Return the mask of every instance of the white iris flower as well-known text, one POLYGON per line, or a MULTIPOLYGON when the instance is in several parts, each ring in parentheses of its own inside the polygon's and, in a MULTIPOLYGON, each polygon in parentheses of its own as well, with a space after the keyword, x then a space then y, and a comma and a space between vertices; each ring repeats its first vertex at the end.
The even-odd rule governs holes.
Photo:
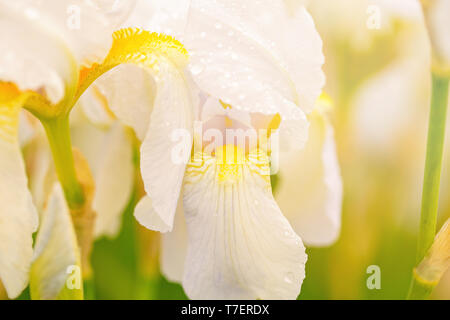
MULTIPOLYGON (((227 129, 280 129, 280 150, 302 149, 307 141, 308 127, 308 115, 314 109, 325 79, 321 69, 324 60, 321 50, 322 44, 311 17, 301 3, 278 1, 140 1, 136 12, 128 23, 174 35, 184 43, 190 54, 190 65, 186 77, 191 80, 188 93, 176 92, 172 94, 188 96, 193 107, 189 114, 175 110, 171 104, 164 106, 174 112, 166 117, 154 116, 159 100, 157 90, 154 99, 155 105, 149 121, 151 110, 142 108, 142 117, 136 117, 129 105, 115 98, 108 99, 111 108, 134 129, 143 142, 141 150, 141 170, 147 196, 143 198, 136 208, 135 215, 139 222, 150 229, 167 233, 163 238, 162 267, 169 279, 182 282, 189 298, 295 299, 299 293, 304 276, 306 256, 302 242, 282 213, 272 194, 270 182, 270 166, 269 157, 273 151, 252 144, 222 141, 211 148, 202 130, 200 136, 194 128, 199 123, 203 128, 217 130, 223 138, 227 129), (190 138, 173 141, 173 133, 182 128, 189 128, 190 138), (173 161, 173 151, 182 145, 182 161, 173 161), (153 12, 151 19, 146 18, 146 13, 153 12), (202 146, 192 148, 194 141, 202 146)), ((340 180, 338 167, 328 166, 327 170, 317 169, 319 185, 331 171, 337 181, 331 228, 331 233, 327 235, 327 213, 317 215, 325 224, 313 224, 311 243, 328 244, 334 240, 339 229, 340 199, 340 180)), ((318 149, 330 150, 317 152, 318 161, 328 158, 337 166, 332 140, 332 131, 319 129, 325 140, 319 137, 318 149)), ((101 83, 106 88, 113 86, 117 78, 111 75, 101 83)), ((319 189, 324 202, 329 201, 327 187, 319 189)), ((309 223, 306 219, 302 229, 306 236, 309 223)))

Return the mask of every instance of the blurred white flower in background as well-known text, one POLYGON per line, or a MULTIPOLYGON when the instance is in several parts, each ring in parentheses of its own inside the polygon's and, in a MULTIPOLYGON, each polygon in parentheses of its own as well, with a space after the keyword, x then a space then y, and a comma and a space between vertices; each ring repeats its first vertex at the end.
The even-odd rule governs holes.
MULTIPOLYGON (((343 161, 350 167, 392 168, 402 179, 395 180, 403 186, 396 186, 402 205, 397 210, 395 219, 411 228, 416 228, 423 172, 426 135, 426 119, 428 115, 431 77, 429 73, 431 62, 429 45, 420 2, 416 0, 386 1, 382 0, 365 0, 361 1, 349 0, 339 1, 317 0, 309 5, 325 44, 327 87, 335 101, 340 138, 340 154, 343 161), (370 28, 367 24, 372 19, 379 19, 379 28, 370 28), (416 211, 417 215, 412 215, 410 211, 416 211)), ((352 179, 358 183, 362 182, 357 174, 352 179)), ((346 180, 350 181, 350 174, 348 169, 346 180)), ((361 190, 371 186, 367 183, 361 190)))
POLYGON ((328 114, 333 111, 332 101, 325 94, 317 100, 315 111, 309 116, 310 125, 308 142, 303 150, 296 150, 280 153, 280 171, 276 179, 275 197, 278 203, 295 230, 307 245, 314 246, 327 246, 333 244, 338 238, 340 232, 343 191, 342 181, 335 143, 334 131, 328 114))
POLYGON ((450 14, 450 2, 446 0, 421 0, 424 12, 426 22, 433 51, 433 59, 434 57, 433 65, 434 71, 440 74, 444 74, 450 77, 450 38, 448 34, 448 31, 450 27, 450 23, 448 18, 450 14))

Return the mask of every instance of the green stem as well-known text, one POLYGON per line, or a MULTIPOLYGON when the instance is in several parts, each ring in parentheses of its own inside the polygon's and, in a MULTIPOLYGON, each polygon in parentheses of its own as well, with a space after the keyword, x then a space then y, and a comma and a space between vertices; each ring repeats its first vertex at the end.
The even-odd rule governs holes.
MULTIPOLYGON (((432 91, 431 108, 429 122, 425 169, 422 199, 421 217, 416 260, 416 264, 420 263, 433 243, 435 237, 439 199, 440 183, 443 155, 448 99, 449 79, 433 74, 432 81, 432 91)), ((407 299, 413 299, 426 298, 431 292, 430 288, 426 289, 426 284, 421 282, 419 278, 413 276, 409 293, 407 299)))
POLYGON ((84 299, 87 300, 96 300, 96 297, 95 282, 92 276, 91 278, 87 279, 84 280, 83 289, 84 287, 84 299))
POLYGON ((136 286, 134 293, 134 298, 137 300, 157 300, 159 292, 160 286, 160 275, 156 274, 152 276, 144 275, 140 273, 137 275, 136 286))
POLYGON ((427 282, 422 279, 414 272, 413 275, 410 288, 408 295, 408 300, 422 300, 426 299, 430 295, 434 288, 435 284, 431 284, 427 282))
POLYGON ((56 172, 65 194, 66 199, 70 208, 73 209, 78 209, 83 205, 85 200, 82 187, 77 179, 75 165, 70 136, 69 119, 68 115, 64 115, 64 116, 46 120, 42 120, 42 122, 46 131, 50 146, 53 156, 56 172))

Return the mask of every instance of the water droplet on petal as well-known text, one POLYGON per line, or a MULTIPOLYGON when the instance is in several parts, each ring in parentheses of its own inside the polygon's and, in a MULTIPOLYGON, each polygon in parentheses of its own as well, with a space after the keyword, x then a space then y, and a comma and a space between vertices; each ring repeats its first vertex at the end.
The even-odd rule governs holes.
POLYGON ((25 14, 27 17, 28 18, 32 20, 35 20, 39 18, 39 12, 31 8, 29 8, 25 10, 25 14))
POLYGON ((195 76, 195 75, 199 75, 204 69, 203 65, 199 64, 195 64, 197 65, 191 65, 190 68, 191 73, 195 76))
POLYGON ((290 284, 294 283, 294 278, 295 278, 293 273, 291 272, 289 272, 285 275, 284 280, 286 283, 290 284))

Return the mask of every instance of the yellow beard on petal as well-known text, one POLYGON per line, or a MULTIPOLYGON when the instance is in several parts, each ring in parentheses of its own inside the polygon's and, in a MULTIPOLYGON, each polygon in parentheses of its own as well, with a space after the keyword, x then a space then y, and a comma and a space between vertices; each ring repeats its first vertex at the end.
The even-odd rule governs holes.
POLYGON ((228 144, 215 149, 215 154, 213 155, 203 152, 199 152, 193 155, 186 169, 185 180, 185 184, 194 184, 205 178, 209 179, 207 176, 214 170, 213 176, 216 182, 220 184, 234 184, 245 180, 245 172, 254 174, 260 177, 266 187, 270 189, 270 171, 269 158, 264 150, 257 148, 246 154, 243 148, 232 144, 228 144))
POLYGON ((0 82, 0 139, 8 141, 12 141, 17 134, 18 126, 18 119, 19 111, 26 97, 14 84, 10 83, 0 82))
POLYGON ((234 182, 238 180, 242 177, 242 171, 241 167, 245 160, 245 151, 241 147, 229 144, 216 148, 215 155, 216 159, 216 163, 218 167, 217 174, 217 178, 219 182, 234 182))
POLYGON ((77 100, 82 94, 99 76, 117 66, 124 63, 129 63, 150 69, 157 73, 158 71, 158 63, 162 61, 169 61, 174 64, 177 68, 182 69, 187 65, 189 57, 188 52, 180 42, 170 36, 141 30, 136 28, 126 28, 116 31, 113 35, 113 44, 105 60, 100 64, 96 63, 88 68, 84 68, 80 71, 79 82, 75 100, 77 100))

